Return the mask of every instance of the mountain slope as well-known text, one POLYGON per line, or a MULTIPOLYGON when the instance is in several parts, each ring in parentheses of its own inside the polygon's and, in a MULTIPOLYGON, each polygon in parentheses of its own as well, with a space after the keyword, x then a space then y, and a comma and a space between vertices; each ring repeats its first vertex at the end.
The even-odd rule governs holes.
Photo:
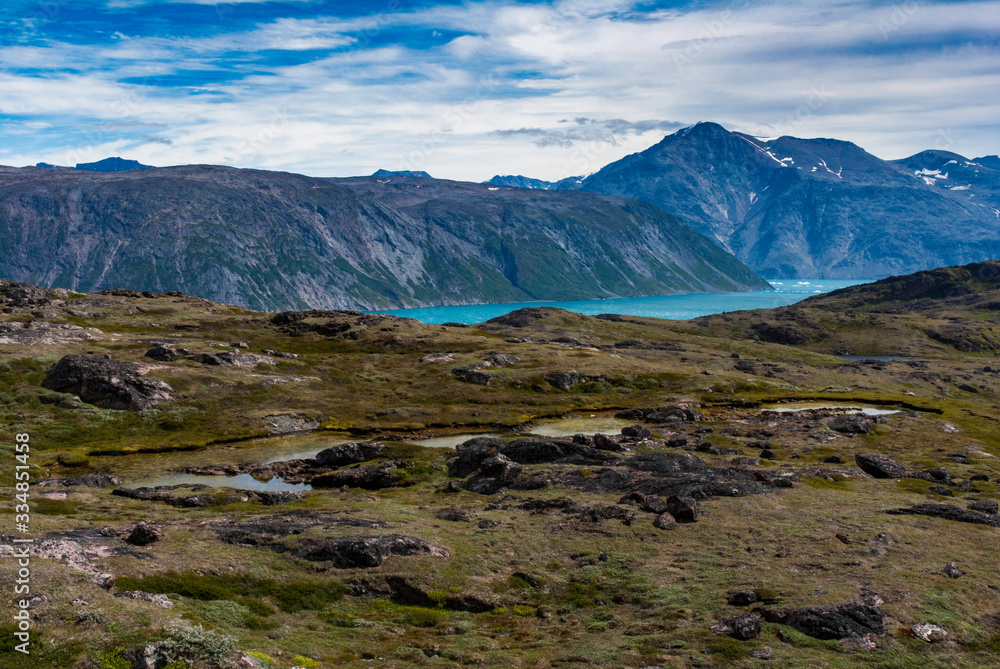
POLYGON ((381 308, 540 299, 571 299, 768 288, 766 284, 726 252, 652 205, 587 193, 539 192, 421 178, 316 179, 292 174, 206 166, 189 166, 113 173, 27 168, 0 168, 0 276, 17 281, 89 291, 112 287, 160 291, 178 290, 219 301, 265 309, 306 308, 381 308))
POLYGON ((651 148, 606 166, 583 182, 583 190, 642 199, 675 214, 699 232, 717 240, 758 273, 775 278, 856 278, 877 277, 1000 257, 1000 234, 996 231, 1000 214, 1000 171, 945 152, 894 162, 883 161, 851 143, 837 140, 783 137, 767 141, 730 131, 714 123, 700 123, 668 136, 651 148), (951 160, 957 163, 947 188, 932 170, 951 160))

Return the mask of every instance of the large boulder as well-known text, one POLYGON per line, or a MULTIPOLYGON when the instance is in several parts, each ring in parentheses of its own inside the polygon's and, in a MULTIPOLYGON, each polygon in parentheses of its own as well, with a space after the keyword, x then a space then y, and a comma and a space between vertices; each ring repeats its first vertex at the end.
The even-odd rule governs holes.
POLYGON ((42 386, 51 390, 78 395, 84 402, 116 410, 144 410, 171 399, 172 388, 166 382, 142 377, 140 365, 99 356, 85 355, 67 355, 57 362, 42 382, 42 386))
POLYGON ((883 479, 904 478, 907 474, 905 466, 889 457, 876 454, 856 454, 855 459, 856 463, 862 470, 875 478, 883 479))
POLYGON ((385 448, 384 444, 377 442, 352 442, 331 447, 321 451, 314 456, 317 465, 324 467, 337 467, 364 462, 376 458, 385 448))
POLYGON ((333 488, 345 486, 370 490, 375 490, 413 484, 402 474, 406 464, 402 459, 374 464, 357 466, 316 476, 309 481, 312 486, 318 488, 333 488))
POLYGON ((137 546, 144 546, 159 541, 162 537, 161 531, 156 527, 143 522, 138 522, 124 540, 125 542, 137 546))
POLYGON ((553 386, 564 391, 568 391, 581 381, 581 376, 575 369, 568 372, 552 372, 544 378, 553 386))
POLYGON ((332 562, 334 567, 343 569, 356 568, 370 568, 379 567, 389 556, 403 556, 426 555, 445 558, 449 557, 449 550, 414 537, 394 534, 375 537, 349 537, 325 540, 317 543, 308 544, 292 552, 297 557, 312 561, 332 562))
POLYGON ((144 356, 161 362, 171 362, 179 360, 182 356, 175 349, 165 346, 160 345, 153 348, 146 352, 144 356))
POLYGON ((118 476, 105 474, 96 474, 93 473, 59 480, 59 484, 66 487, 77 486, 96 488, 106 488, 120 485, 120 480, 118 476))
POLYGON ((467 490, 480 494, 494 494, 511 485, 523 471, 522 466, 504 455, 499 453, 490 456, 481 463, 479 474, 466 481, 462 486, 467 490))
POLYGON ((750 640, 756 638, 760 635, 762 622, 760 616, 751 612, 750 614, 742 614, 724 619, 710 629, 716 633, 723 633, 735 639, 742 641, 750 640))
POLYGON ((478 470, 483 461, 503 448, 504 444, 501 440, 490 437, 474 437, 455 447, 455 454, 448 458, 447 464, 449 476, 458 477, 466 477, 478 470))
POLYGON ((885 634, 884 614, 874 604, 866 602, 851 602, 832 606, 817 606, 779 611, 771 609, 755 609, 768 622, 788 625, 809 636, 820 639, 831 640, 860 638, 870 634, 881 635, 885 634))

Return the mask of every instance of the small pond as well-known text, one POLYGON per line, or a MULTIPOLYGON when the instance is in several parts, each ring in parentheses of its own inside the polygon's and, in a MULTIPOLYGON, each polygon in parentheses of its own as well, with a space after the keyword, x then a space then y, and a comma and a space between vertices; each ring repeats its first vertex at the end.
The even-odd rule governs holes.
POLYGON ((801 403, 794 403, 767 405, 762 407, 762 411, 771 411, 779 413, 791 413, 809 410, 827 410, 842 411, 846 413, 861 414, 869 416, 891 415, 900 413, 901 409, 888 409, 880 407, 855 404, 843 404, 824 402, 805 402, 801 403))
MULTIPOLYGON (((359 439, 346 434, 310 433, 311 434, 250 441, 240 445, 186 452, 155 454, 140 454, 102 458, 98 461, 103 472, 119 474, 125 487, 151 487, 155 486, 200 484, 215 487, 230 487, 254 490, 297 491, 312 489, 308 484, 288 484, 278 476, 265 482, 246 474, 231 476, 196 475, 177 471, 188 467, 225 464, 241 464, 255 462, 269 463, 286 460, 311 458, 326 448, 359 439)), ((529 432, 535 435, 553 437, 566 437, 580 433, 593 434, 597 433, 618 434, 621 428, 634 423, 603 415, 596 415, 540 421, 529 432)), ((493 437, 510 436, 502 433, 462 433, 411 441, 422 446, 436 448, 451 448, 471 438, 479 436, 493 437)))

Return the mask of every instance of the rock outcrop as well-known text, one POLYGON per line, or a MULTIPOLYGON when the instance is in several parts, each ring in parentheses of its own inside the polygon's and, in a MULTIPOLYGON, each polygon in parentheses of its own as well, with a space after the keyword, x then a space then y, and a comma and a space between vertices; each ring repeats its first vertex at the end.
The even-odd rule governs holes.
POLYGON ((93 355, 69 355, 62 358, 49 372, 42 382, 43 387, 53 390, 77 395, 85 402, 116 410, 144 410, 171 399, 172 388, 166 382, 142 377, 142 367, 137 364, 93 355))

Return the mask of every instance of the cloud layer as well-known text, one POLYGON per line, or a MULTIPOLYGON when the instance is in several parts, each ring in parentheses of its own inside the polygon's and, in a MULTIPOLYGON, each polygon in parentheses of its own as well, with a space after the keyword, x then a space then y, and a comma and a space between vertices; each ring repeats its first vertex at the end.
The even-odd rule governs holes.
POLYGON ((912 0, 895 5, 852 0, 765 4, 742 2, 649 3, 620 0, 559 0, 552 2, 384 2, 152 0, 43 0, 6 2, 0 13, 0 115, 3 125, 0 164, 75 164, 117 154, 151 164, 215 163, 335 176, 370 173, 376 169, 423 169, 438 177, 475 180, 509 172, 550 179, 588 173, 699 119, 759 135, 828 136, 851 140, 883 158, 899 158, 926 148, 946 149, 973 156, 1000 152, 1000 15, 994 2, 936 2, 912 0))

